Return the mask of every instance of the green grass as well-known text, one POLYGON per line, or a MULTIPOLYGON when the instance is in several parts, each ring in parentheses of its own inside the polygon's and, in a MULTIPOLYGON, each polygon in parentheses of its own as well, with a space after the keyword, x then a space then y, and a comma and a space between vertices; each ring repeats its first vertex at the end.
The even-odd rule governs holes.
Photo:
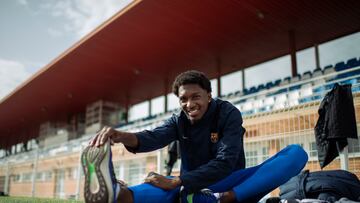
POLYGON ((83 201, 67 200, 54 199, 46 198, 40 198, 22 197, 0 197, 0 203, 84 203, 83 201))

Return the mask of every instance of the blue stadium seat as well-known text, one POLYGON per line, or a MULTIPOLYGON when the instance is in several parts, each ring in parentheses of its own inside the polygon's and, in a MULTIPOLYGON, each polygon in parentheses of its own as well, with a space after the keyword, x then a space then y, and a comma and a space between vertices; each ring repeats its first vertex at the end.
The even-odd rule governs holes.
POLYGON ((348 68, 352 68, 355 67, 360 66, 360 60, 355 59, 357 58, 351 58, 353 59, 349 59, 346 64, 346 65, 348 68))
POLYGON ((281 82, 281 79, 277 79, 274 83, 274 86, 278 86, 281 82))
POLYGON ((326 71, 333 68, 333 65, 328 65, 324 67, 324 73, 326 74, 328 73, 325 73, 326 71))
POLYGON ((347 67, 345 63, 343 62, 338 62, 337 64, 336 62, 335 69, 337 71, 341 71, 347 69, 347 67))
MULTIPOLYGON (((299 82, 297 81, 301 80, 301 76, 302 75, 298 74, 297 75, 291 78, 290 81, 292 83, 299 82)), ((295 90, 300 89, 301 85, 296 85, 294 86, 290 86, 289 89, 291 91, 295 90)))
POLYGON ((280 89, 275 92, 269 94, 269 96, 272 96, 287 92, 289 90, 286 88, 282 88, 280 89))
POLYGON ((275 86, 275 84, 271 81, 269 82, 267 82, 265 86, 267 90, 268 89, 269 89, 275 86))
POLYGON ((250 92, 248 88, 244 88, 243 92, 245 96, 246 95, 250 93, 250 92))
POLYGON ((285 85, 290 83, 290 81, 291 77, 289 76, 287 77, 285 77, 280 83, 280 85, 285 85))
POLYGON ((249 89, 249 94, 253 94, 253 93, 257 92, 257 88, 254 86, 249 89))
POLYGON ((348 79, 344 81, 341 81, 340 84, 342 85, 349 84, 353 85, 357 84, 357 79, 353 78, 355 79, 348 79))
POLYGON ((302 104, 310 102, 314 100, 314 97, 304 97, 306 98, 301 98, 299 99, 299 103, 302 104))
POLYGON ((304 72, 301 78, 303 80, 304 80, 312 78, 312 75, 311 71, 308 71, 304 72))
POLYGON ((317 68, 313 71, 312 76, 313 77, 317 77, 323 75, 323 73, 321 69, 322 68, 317 68))
POLYGON ((298 74, 296 75, 292 77, 291 76, 290 83, 298 82, 297 81, 301 80, 301 76, 302 75, 298 74))
POLYGON ((241 112, 242 116, 247 116, 253 114, 254 114, 254 110, 250 110, 246 111, 243 111, 241 112))
POLYGON ((257 90, 258 92, 264 90, 265 89, 265 85, 264 84, 260 84, 257 88, 257 90))
POLYGON ((264 107, 260 107, 262 108, 259 108, 258 112, 264 112, 268 110, 270 108, 264 107))
POLYGON ((239 104, 246 102, 246 99, 241 99, 238 101, 234 102, 234 105, 239 104))
POLYGON ((135 123, 135 121, 130 121, 125 125, 130 125, 135 123))
POLYGON ((325 88, 327 91, 333 89, 333 88, 335 84, 334 82, 330 83, 329 83, 325 85, 325 88))
MULTIPOLYGON (((356 58, 351 58, 353 59, 349 59, 346 64, 343 62, 341 62, 337 63, 335 67, 336 71, 340 71, 356 67, 360 65, 359 63, 360 63, 356 58)), ((337 79, 341 78, 350 77, 354 75, 354 74, 358 74, 360 71, 351 71, 349 72, 340 74, 336 77, 337 79)))
MULTIPOLYGON (((329 65, 325 67, 323 71, 324 75, 327 75, 337 71, 335 69, 332 65, 329 65)), ((331 80, 335 78, 335 76, 332 76, 324 78, 327 80, 331 80)))
MULTIPOLYGON (((351 58, 353 59, 349 59, 346 64, 348 67, 349 68, 356 68, 360 66, 360 57, 358 61, 356 58, 351 58)), ((347 74, 347 76, 359 75, 360 73, 360 69, 357 70, 353 71, 352 71, 347 74)))
POLYGON ((236 97, 237 96, 241 96, 242 94, 243 93, 239 90, 235 92, 236 97))
POLYGON ((230 92, 230 93, 226 95, 226 97, 230 97, 234 96, 234 92, 230 92))
POLYGON ((314 94, 321 94, 325 92, 326 90, 326 88, 324 86, 320 86, 313 89, 314 94))
POLYGON ((301 85, 294 85, 296 86, 291 86, 289 87, 289 91, 297 90, 301 88, 301 85))

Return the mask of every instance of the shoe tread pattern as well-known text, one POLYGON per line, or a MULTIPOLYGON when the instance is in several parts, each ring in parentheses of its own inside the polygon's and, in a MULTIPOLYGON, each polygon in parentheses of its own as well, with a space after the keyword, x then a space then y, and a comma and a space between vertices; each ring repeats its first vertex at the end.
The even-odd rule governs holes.
POLYGON ((109 198, 105 180, 100 170, 100 165, 104 158, 107 152, 103 150, 104 146, 99 147, 93 147, 87 146, 84 150, 82 154, 82 164, 85 176, 85 181, 84 198, 86 203, 107 203, 109 198), (99 191, 96 193, 92 193, 90 190, 90 175, 88 169, 88 165, 92 163, 94 163, 95 167, 95 171, 100 187, 99 191))

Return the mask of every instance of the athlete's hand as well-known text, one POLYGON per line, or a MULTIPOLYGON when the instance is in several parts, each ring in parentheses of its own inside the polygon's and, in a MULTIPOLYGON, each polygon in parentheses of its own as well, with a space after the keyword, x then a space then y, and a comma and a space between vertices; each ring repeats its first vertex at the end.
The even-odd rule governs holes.
POLYGON ((109 138, 112 145, 113 143, 114 145, 114 141, 113 139, 118 132, 114 129, 110 127, 105 126, 89 141, 89 146, 94 146, 98 147, 104 144, 109 138))
POLYGON ((155 186, 165 190, 171 190, 181 185, 181 180, 177 177, 172 178, 168 178, 164 176, 154 173, 153 173, 147 177, 144 182, 155 186))
POLYGON ((117 184, 118 183, 122 186, 127 187, 128 185, 125 181, 117 179, 116 182, 117 180, 117 184))

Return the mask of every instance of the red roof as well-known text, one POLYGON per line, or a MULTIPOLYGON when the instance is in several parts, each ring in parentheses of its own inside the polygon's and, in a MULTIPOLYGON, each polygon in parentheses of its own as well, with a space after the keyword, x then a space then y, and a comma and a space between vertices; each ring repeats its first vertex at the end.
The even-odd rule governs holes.
POLYGON ((200 0, 187 1, 181 0, 147 0, 145 1, 136 1, 124 9, 57 58, 11 94, 0 102, 0 136, 8 138, 1 142, 2 146, 15 143, 19 140, 35 136, 40 123, 49 120, 65 119, 73 113, 84 111, 87 104, 101 99, 119 102, 124 105, 131 105, 163 94, 166 90, 170 91, 171 82, 178 73, 188 69, 197 69, 206 73, 212 78, 217 76, 219 70, 222 75, 257 64, 289 53, 289 30, 294 31, 297 51, 342 36, 360 31, 360 1, 355 0, 341 1, 336 0, 320 1, 287 0, 279 1, 241 0, 204 1, 200 0))

